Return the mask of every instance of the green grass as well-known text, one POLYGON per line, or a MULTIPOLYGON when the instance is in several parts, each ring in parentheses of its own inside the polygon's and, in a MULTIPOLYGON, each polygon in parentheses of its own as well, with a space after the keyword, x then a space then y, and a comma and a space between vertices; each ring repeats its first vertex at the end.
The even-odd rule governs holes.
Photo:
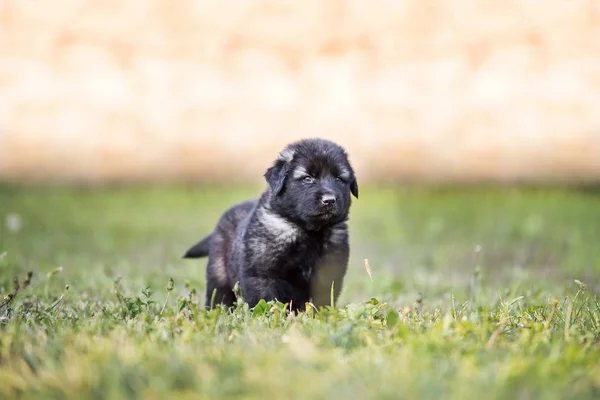
POLYGON ((181 260, 184 250, 211 230, 223 210, 231 204, 257 194, 262 187, 156 187, 77 189, 73 188, 0 186, 0 306, 0 387, 0 398, 184 398, 304 399, 493 398, 598 398, 600 394, 600 285, 600 192, 577 190, 500 188, 445 189, 374 187, 364 186, 353 206, 350 227, 352 250, 350 266, 339 306, 290 317, 280 304, 262 304, 252 311, 242 304, 231 313, 219 308, 206 313, 203 309, 205 260, 181 260), (14 292, 14 277, 21 287, 12 300, 4 304, 14 292), (372 265, 372 278, 365 272, 364 259, 372 265), (34 272, 29 286, 25 283, 28 271, 34 272), (172 292, 166 289, 170 276, 174 281, 172 292))

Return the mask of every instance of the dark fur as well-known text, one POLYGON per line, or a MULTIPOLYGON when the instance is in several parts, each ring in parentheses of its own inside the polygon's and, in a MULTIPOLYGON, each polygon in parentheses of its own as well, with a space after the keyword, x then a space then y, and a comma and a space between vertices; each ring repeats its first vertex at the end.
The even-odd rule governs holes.
POLYGON ((214 294, 214 304, 221 303, 231 307, 235 301, 233 286, 239 282, 243 298, 252 308, 261 298, 267 301, 276 300, 291 304, 292 309, 302 309, 309 300, 318 307, 330 304, 332 282, 336 301, 341 291, 349 257, 349 243, 346 223, 351 205, 351 194, 358 198, 358 187, 354 172, 343 149, 335 143, 320 139, 307 139, 290 144, 280 155, 264 176, 269 186, 258 199, 247 201, 233 206, 223 214, 212 233, 187 251, 185 258, 209 257, 207 268, 207 287, 205 305, 209 309, 214 294), (333 196, 336 204, 331 204, 333 196))

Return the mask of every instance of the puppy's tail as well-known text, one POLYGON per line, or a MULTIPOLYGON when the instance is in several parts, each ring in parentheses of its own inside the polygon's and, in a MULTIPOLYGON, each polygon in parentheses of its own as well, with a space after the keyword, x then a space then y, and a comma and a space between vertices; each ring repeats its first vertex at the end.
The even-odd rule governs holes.
POLYGON ((209 252, 210 244, 212 238, 212 234, 203 239, 188 250, 182 258, 199 258, 203 257, 208 256, 209 252))

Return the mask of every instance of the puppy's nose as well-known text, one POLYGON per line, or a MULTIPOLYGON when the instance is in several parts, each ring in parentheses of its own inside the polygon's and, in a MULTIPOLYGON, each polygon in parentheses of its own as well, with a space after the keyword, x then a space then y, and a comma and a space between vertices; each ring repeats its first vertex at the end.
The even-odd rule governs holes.
POLYGON ((322 196, 321 201, 323 205, 330 206, 335 204, 336 202, 336 198, 334 195, 330 194, 326 194, 322 196))

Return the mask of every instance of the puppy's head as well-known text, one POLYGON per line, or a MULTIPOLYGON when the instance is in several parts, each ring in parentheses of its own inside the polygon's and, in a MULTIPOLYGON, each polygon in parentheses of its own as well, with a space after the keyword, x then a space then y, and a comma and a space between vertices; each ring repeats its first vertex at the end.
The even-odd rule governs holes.
POLYGON ((351 195, 358 197, 358 186, 357 181, 345 150, 340 146, 330 141, 321 139, 305 139, 291 144, 284 149, 271 167, 266 171, 265 176, 271 191, 271 206, 282 215, 304 225, 309 229, 319 229, 342 221, 347 218, 351 203, 351 195))

